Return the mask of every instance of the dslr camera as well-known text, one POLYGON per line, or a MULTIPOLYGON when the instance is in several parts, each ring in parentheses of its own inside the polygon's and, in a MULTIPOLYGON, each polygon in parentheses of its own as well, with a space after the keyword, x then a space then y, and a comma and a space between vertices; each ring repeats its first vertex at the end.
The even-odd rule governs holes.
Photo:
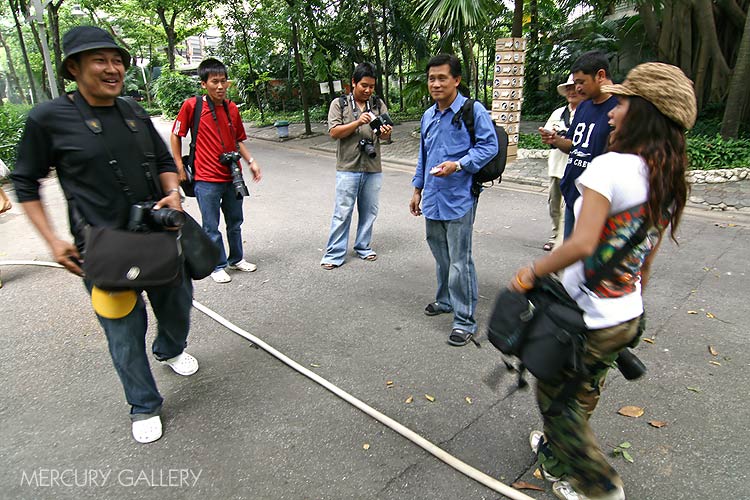
POLYGON ((358 144, 360 151, 364 153, 371 158, 375 158, 377 154, 374 144, 373 140, 369 139, 361 139, 358 144))
POLYGON ((231 152, 225 152, 219 155, 219 163, 229 168, 232 176, 232 182, 235 192, 236 198, 240 199, 243 197, 249 196, 249 192, 244 180, 241 167, 239 163, 241 156, 236 150, 231 152))
POLYGON ((166 207, 158 209, 154 209, 156 202, 150 201, 146 202, 137 203, 131 206, 127 229, 131 231, 142 232, 158 231, 165 229, 178 228, 182 227, 185 221, 185 214, 178 210, 166 207))
POLYGON ((368 123, 372 129, 378 137, 381 134, 380 127, 384 125, 395 125, 388 113, 384 113, 376 117, 368 123))

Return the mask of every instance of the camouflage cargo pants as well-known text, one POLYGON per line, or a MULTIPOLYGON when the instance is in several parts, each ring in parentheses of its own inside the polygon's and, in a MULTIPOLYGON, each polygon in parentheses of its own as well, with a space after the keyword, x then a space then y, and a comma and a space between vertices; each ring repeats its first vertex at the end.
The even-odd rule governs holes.
POLYGON ((537 400, 544 422, 544 441, 539 448, 539 459, 542 466, 549 474, 569 480, 578 491, 593 497, 603 494, 623 484, 621 478, 607 461, 598 444, 588 421, 599 400, 607 372, 614 362, 620 350, 630 344, 638 334, 639 317, 612 327, 588 332, 584 360, 588 373, 585 379, 574 380, 574 373, 566 374, 567 379, 560 384, 537 383, 537 400))

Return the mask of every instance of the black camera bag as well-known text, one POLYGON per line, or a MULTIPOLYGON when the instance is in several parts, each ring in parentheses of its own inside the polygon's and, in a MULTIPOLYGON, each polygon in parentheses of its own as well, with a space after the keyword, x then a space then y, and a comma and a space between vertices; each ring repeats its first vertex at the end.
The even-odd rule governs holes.
POLYGON ((182 262, 179 231, 145 232, 126 231, 102 227, 88 226, 86 236, 86 249, 83 268, 87 279, 100 289, 106 290, 139 289, 158 286, 177 286, 181 283, 182 262))
POLYGON ((488 338, 493 345, 505 354, 519 358, 524 368, 529 370, 537 379, 551 383, 560 380, 565 369, 579 370, 581 366, 581 357, 585 341, 586 326, 581 311, 559 281, 551 277, 539 278, 535 287, 525 295, 504 288, 497 297, 488 325, 488 338))
POLYGON ((187 213, 185 213, 186 219, 184 224, 181 229, 181 246, 186 264, 187 270, 193 280, 198 280, 203 279, 211 274, 220 260, 220 251, 218 246, 214 244, 199 224, 187 213))

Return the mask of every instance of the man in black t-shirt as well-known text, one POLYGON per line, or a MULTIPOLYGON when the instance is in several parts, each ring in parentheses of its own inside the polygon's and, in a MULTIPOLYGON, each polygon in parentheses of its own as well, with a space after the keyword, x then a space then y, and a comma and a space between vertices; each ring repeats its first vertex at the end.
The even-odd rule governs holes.
MULTIPOLYGON (((106 334, 112 359, 131 407, 133 438, 144 444, 159 439, 162 434, 160 411, 163 400, 156 387, 145 348, 147 314, 140 290, 123 292, 116 299, 94 287, 85 277, 79 263, 85 250, 83 230, 86 225, 125 229, 133 201, 156 201, 156 208, 167 207, 182 211, 178 174, 168 150, 145 113, 143 118, 136 117, 136 133, 127 125, 122 110, 131 105, 116 101, 122 90, 125 71, 130 65, 130 54, 118 46, 107 32, 93 26, 79 26, 68 31, 63 38, 64 57, 61 67, 62 76, 77 83, 78 91, 39 105, 30 112, 19 146, 17 164, 12 176, 19 202, 34 225, 48 245, 56 261, 72 273, 83 277, 86 288, 92 294, 98 319, 106 334), (39 181, 49 173, 50 167, 54 167, 68 202, 70 225, 76 244, 60 238, 54 231, 40 198, 39 181), (88 127, 74 100, 84 109, 88 108, 101 125, 101 133, 95 134, 88 127), (144 167, 152 151, 158 180, 148 178, 144 167), (153 146, 149 153, 136 137, 137 133, 147 133, 153 146), (99 295, 112 302, 96 308, 99 295)), ((183 272, 181 283, 173 287, 155 287, 145 289, 158 323, 158 332, 152 349, 155 358, 183 376, 192 375, 198 368, 197 360, 184 351, 188 334, 193 285, 187 272, 183 272)))

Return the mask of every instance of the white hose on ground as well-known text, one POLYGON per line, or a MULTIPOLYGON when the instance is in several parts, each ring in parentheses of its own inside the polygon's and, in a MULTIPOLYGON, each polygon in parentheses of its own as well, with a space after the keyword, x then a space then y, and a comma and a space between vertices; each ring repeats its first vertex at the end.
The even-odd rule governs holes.
MULTIPOLYGON (((403 425, 368 405, 290 358, 263 341, 236 325, 196 300, 192 300, 195 308, 225 327, 259 347, 282 362, 323 387, 396 432, 455 469, 491 489, 513 500, 534 500, 533 498, 509 486, 465 463, 403 425)), ((50 262, 27 260, 9 260, 0 262, 0 266, 9 265, 30 265, 63 268, 60 264, 50 262)))
POLYGON ((193 299, 193 306, 208 316, 278 359, 282 362, 330 391, 344 400, 414 443, 460 472, 489 488, 513 500, 534 500, 533 498, 509 486, 465 463, 398 422, 368 405, 285 355, 263 341, 225 319, 220 315, 193 299))

